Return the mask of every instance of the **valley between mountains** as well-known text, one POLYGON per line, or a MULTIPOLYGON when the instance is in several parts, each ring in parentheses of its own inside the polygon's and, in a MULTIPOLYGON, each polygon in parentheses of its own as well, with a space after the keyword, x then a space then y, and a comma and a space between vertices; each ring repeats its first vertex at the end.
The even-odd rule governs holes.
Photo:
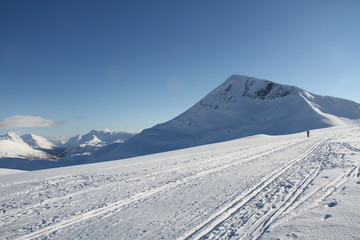
POLYGON ((311 131, 311 135, 308 139, 305 133, 273 136, 259 135, 214 144, 121 160, 0 176, 0 190, 3 194, 0 198, 0 239, 189 239, 360 239, 360 218, 358 197, 360 192, 360 126, 344 126, 311 131))

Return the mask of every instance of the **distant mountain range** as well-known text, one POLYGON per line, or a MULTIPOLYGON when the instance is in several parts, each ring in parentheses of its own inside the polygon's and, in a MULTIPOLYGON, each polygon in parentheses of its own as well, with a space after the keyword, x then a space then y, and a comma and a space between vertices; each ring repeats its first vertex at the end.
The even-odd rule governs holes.
POLYGON ((34 134, 27 134, 20 136, 12 132, 7 133, 6 135, 0 136, 0 158, 17 158, 31 160, 53 160, 76 155, 90 155, 101 148, 114 143, 121 143, 134 135, 129 133, 92 130, 92 131, 84 135, 78 135, 69 139, 66 143, 58 146, 49 141, 45 138, 34 134))
POLYGON ((61 156, 84 155, 89 155, 93 153, 101 148, 110 144, 117 143, 121 143, 130 138, 134 136, 134 134, 123 132, 100 131, 96 130, 93 130, 88 133, 84 135, 79 134, 71 138, 64 144, 60 146, 60 152, 59 152, 61 156))
POLYGON ((257 79, 252 77, 237 75, 233 75, 222 84, 188 110, 172 120, 145 130, 139 134, 113 149, 99 156, 99 160, 111 160, 131 157, 218 142, 258 134, 268 134, 273 135, 294 133, 314 129, 349 124, 355 122, 359 123, 360 115, 360 104, 351 101, 333 97, 317 95, 297 87, 279 84, 266 80, 257 79))

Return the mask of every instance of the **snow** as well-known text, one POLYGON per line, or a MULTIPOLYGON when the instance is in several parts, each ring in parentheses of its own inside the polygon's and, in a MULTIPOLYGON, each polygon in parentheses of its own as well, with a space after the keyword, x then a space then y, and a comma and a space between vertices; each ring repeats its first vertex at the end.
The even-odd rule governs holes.
POLYGON ((101 148, 111 144, 115 142, 120 143, 127 139, 132 137, 134 134, 124 132, 120 132, 112 131, 105 129, 104 131, 98 130, 92 130, 88 133, 84 135, 79 134, 69 139, 66 143, 61 146, 62 151, 59 154, 66 157, 74 155, 89 155, 93 153, 101 148))
POLYGON ((55 146, 55 145, 47 140, 46 138, 39 136, 29 133, 31 134, 26 134, 21 136, 22 140, 28 144, 30 146, 35 149, 41 149, 50 150, 56 147, 55 146))
POLYGON ((218 143, 122 160, 0 176, 0 189, 2 193, 0 200, 0 235, 2 239, 255 239, 360 239, 359 197, 360 189, 360 126, 345 126, 312 130, 308 139, 305 132, 294 134, 270 136, 264 134, 218 143))
POLYGON ((8 134, 1 136, 0 137, 0 158, 16 158, 37 159, 53 159, 54 157, 42 151, 38 150, 36 150, 31 147, 19 137, 19 136, 12 132, 9 132, 8 134))
POLYGON ((317 95, 296 87, 279 84, 269 81, 241 75, 233 75, 222 84, 211 92, 192 107, 172 120, 145 130, 122 144, 98 157, 101 160, 112 160, 196 146, 230 140, 258 134, 280 135, 301 132, 308 130, 336 126, 342 126, 354 122, 360 122, 360 104, 350 101, 333 97, 326 97, 317 95))
POLYGON ((26 172, 27 171, 12 169, 8 169, 0 168, 0 176, 3 175, 13 174, 26 172))
MULTIPOLYGON (((303 98, 309 105, 313 110, 325 119, 326 119, 325 121, 329 124, 335 126, 343 126, 348 125, 338 117, 334 115, 329 114, 321 111, 320 108, 321 107, 313 102, 309 101, 306 97, 301 94, 300 94, 303 98)), ((307 92, 306 96, 312 99, 314 99, 314 97, 308 93, 307 92)))

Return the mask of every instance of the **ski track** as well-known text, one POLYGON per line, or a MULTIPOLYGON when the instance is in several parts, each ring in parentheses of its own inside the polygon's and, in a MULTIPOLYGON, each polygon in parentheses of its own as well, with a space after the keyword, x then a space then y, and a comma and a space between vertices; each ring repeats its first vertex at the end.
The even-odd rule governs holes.
MULTIPOLYGON (((20 211, 12 210, 14 211, 7 211, 8 215, 12 215, 16 214, 21 215, 20 213, 30 209, 46 205, 46 204, 60 202, 66 199, 71 198, 71 199, 78 195, 82 195, 88 192, 97 191, 102 190, 108 188, 112 188, 115 186, 119 187, 123 184, 148 182, 153 179, 158 179, 162 174, 180 171, 190 168, 193 169, 206 163, 208 164, 212 162, 217 163, 212 165, 213 169, 218 168, 224 169, 230 167, 234 162, 237 164, 244 163, 258 157, 269 153, 274 152, 287 147, 298 143, 300 141, 295 141, 283 146, 276 148, 277 149, 265 150, 258 154, 252 155, 245 157, 238 153, 225 155, 227 159, 228 158, 235 159, 225 165, 223 163, 224 157, 211 158, 205 161, 192 163, 190 167, 187 165, 185 166, 168 168, 164 170, 156 171, 137 177, 130 178, 124 179, 117 179, 100 187, 96 187, 88 186, 86 189, 72 193, 68 193, 58 197, 53 197, 43 200, 42 200, 40 204, 28 204, 20 209, 20 211), (242 160, 238 161, 241 156, 242 160)), ((26 195, 29 197, 36 195, 40 192, 44 192, 43 186, 45 188, 53 182, 59 183, 59 179, 53 178, 47 180, 47 182, 42 184, 34 189, 28 190, 22 194, 26 195)), ((14 198, 18 197, 21 193, 17 193, 15 197, 8 202, 13 202, 14 198)), ((214 171, 210 171, 209 174, 213 172, 214 171)), ((62 180, 66 178, 61 177, 62 180)), ((72 205, 74 202, 72 200, 72 205)))
MULTIPOLYGON (((193 239, 258 239, 280 218, 306 202, 311 198, 315 197, 318 204, 323 201, 352 177, 358 176, 359 166, 355 166, 347 167, 347 171, 330 182, 324 184, 309 193, 305 191, 310 188, 312 183, 319 175, 327 163, 329 156, 334 153, 331 146, 336 144, 355 152, 359 152, 358 148, 353 147, 347 143, 338 143, 330 144, 330 137, 318 143, 314 144, 309 150, 280 170, 276 171, 245 194, 241 195, 221 210, 216 213, 196 228, 179 238, 188 240, 193 239), (273 198, 281 191, 282 186, 276 183, 297 180, 296 187, 288 189, 284 192, 280 201, 273 198), (316 162, 308 162, 307 158, 314 158, 315 155, 318 159, 314 167, 310 165, 316 162), (301 168, 306 169, 308 171, 305 175, 301 176, 301 168), (320 152, 326 148, 325 154, 320 152)), ((338 152, 338 158, 342 159, 345 155, 338 152)))
MULTIPOLYGON (((129 198, 120 200, 86 212, 81 214, 76 215, 60 221, 47 227, 41 229, 30 233, 17 239, 36 239, 44 236, 48 236, 61 229, 66 228, 74 224, 102 215, 106 215, 113 214, 123 207, 124 205, 132 203, 160 192, 168 190, 179 185, 184 184, 188 181, 202 177, 219 171, 223 171, 231 167, 245 163, 261 157, 262 156, 273 153, 305 141, 306 140, 297 140, 291 142, 284 146, 282 146, 261 152, 262 153, 253 154, 244 158, 239 153, 226 155, 225 159, 234 159, 225 165, 223 161, 224 157, 218 157, 207 160, 205 162, 214 162, 218 164, 211 165, 211 168, 196 172, 189 176, 180 179, 176 179, 175 182, 171 182, 149 190, 136 194, 129 198), (242 158, 235 158, 240 157, 242 158)), ((157 174, 162 174, 175 171, 180 170, 178 167, 174 167, 145 177, 138 177, 133 179, 133 181, 140 180, 142 179, 145 182, 152 178, 157 178, 157 174)), ((79 195, 92 190, 90 189, 53 199, 46 200, 45 203, 53 202, 65 199, 71 196, 79 195)), ((201 165, 205 163, 203 162, 199 163, 195 163, 192 165, 201 165)), ((32 206, 32 208, 40 206, 38 205, 32 206)), ((6 238, 12 236, 9 235, 4 237, 6 238)), ((188 166, 184 166, 184 168, 190 168, 188 166)), ((74 204, 73 200, 70 204, 74 204)), ((190 166, 191 170, 194 168, 190 166)), ((105 187, 111 187, 110 185, 105 187)), ((20 210, 24 212, 24 209, 20 210)), ((13 215, 15 213, 9 213, 13 215)))
POLYGON ((230 169, 240 169, 245 165, 268 158, 272 159, 280 153, 293 152, 293 148, 304 149, 301 154, 291 159, 287 159, 285 164, 259 176, 253 183, 249 182, 245 189, 236 189, 213 208, 207 210, 200 215, 190 218, 177 238, 182 240, 203 239, 259 239, 274 226, 290 218, 298 209, 304 211, 323 201, 352 177, 360 175, 360 167, 342 163, 346 153, 337 150, 342 149, 352 152, 360 152, 360 149, 347 142, 339 141, 344 137, 340 134, 327 135, 323 133, 311 138, 298 138, 262 146, 233 147, 224 151, 220 149, 172 156, 161 155, 157 158, 146 161, 124 163, 119 167, 104 167, 95 174, 84 171, 76 174, 65 174, 58 176, 0 184, 0 190, 5 189, 11 193, 0 198, 0 220, 1 226, 0 233, 1 239, 46 239, 54 237, 59 233, 86 224, 90 221, 109 218, 120 212, 124 207, 153 197, 157 197, 180 188, 185 188, 205 177, 223 174, 230 169), (312 187, 313 183, 325 169, 334 166, 347 170, 333 179, 312 187), (33 221, 40 212, 50 209, 48 213, 52 215, 52 220, 41 223, 33 221), (62 212, 66 206, 72 206, 73 212, 62 212), (132 189, 127 192, 121 189, 132 189))
POLYGON ((216 213, 212 216, 204 223, 186 235, 179 238, 180 239, 204 239, 212 231, 213 231, 229 218, 235 214, 238 210, 251 201, 260 193, 265 190, 268 186, 276 180, 285 172, 290 168, 303 159, 315 150, 318 146, 322 144, 325 140, 319 143, 315 143, 309 150, 296 159, 292 161, 279 170, 277 170, 272 173, 258 184, 247 192, 243 194, 238 196, 235 200, 216 213))

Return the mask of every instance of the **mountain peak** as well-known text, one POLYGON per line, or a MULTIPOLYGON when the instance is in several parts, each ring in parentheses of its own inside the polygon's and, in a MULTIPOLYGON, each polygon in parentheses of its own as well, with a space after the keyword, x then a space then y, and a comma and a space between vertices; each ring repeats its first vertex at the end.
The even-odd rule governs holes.
POLYGON ((45 138, 31 133, 28 134, 22 135, 21 138, 22 140, 35 149, 48 149, 46 150, 52 149, 56 146, 45 138))
POLYGON ((4 139, 5 139, 13 141, 19 143, 24 143, 24 142, 16 133, 9 131, 11 132, 9 132, 1 137, 4 139))
POLYGON ((233 75, 225 81, 218 89, 222 92, 222 95, 227 92, 232 92, 230 93, 240 95, 243 97, 247 97, 253 99, 257 99, 264 100, 269 99, 269 100, 290 95, 294 95, 302 91, 299 88, 291 86, 280 84, 270 81, 242 75, 233 75))
POLYGON ((297 95, 303 90, 299 88, 291 86, 280 84, 270 81, 242 75, 232 75, 222 84, 211 92, 198 103, 197 111, 201 111, 201 109, 213 109, 219 111, 223 110, 228 111, 237 111, 241 108, 243 108, 243 104, 249 101, 256 101, 273 100, 293 95, 297 95))
POLYGON ((325 97, 308 92, 298 87, 281 84, 270 81, 242 75, 232 75, 228 79, 185 112, 169 121, 144 130, 139 134, 123 143, 104 155, 104 159, 116 159, 166 151, 234 139, 257 134, 267 134, 272 135, 296 133, 312 129, 322 128, 346 124, 348 122, 360 120, 360 105, 347 100, 330 97, 325 97))

